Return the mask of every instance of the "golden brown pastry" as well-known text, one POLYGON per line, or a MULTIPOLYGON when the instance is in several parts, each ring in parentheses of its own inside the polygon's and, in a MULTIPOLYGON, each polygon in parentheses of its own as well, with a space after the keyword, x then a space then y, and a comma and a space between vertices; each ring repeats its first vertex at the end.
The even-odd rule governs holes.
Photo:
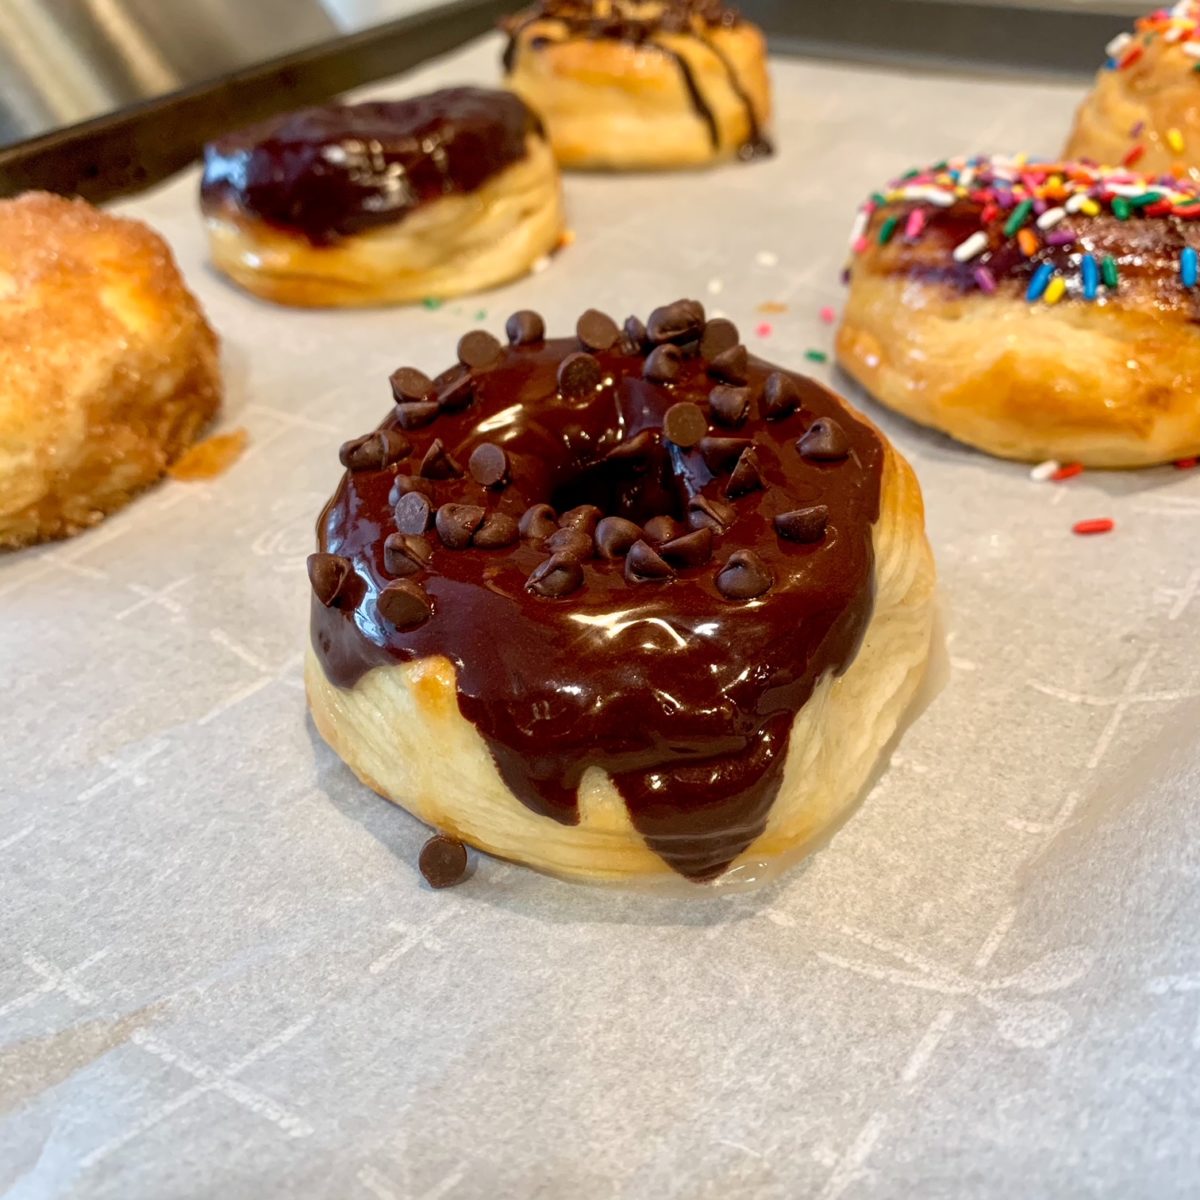
POLYGON ((0 201, 0 548, 10 548, 71 535, 99 521, 161 476, 217 412, 221 393, 217 341, 161 238, 142 224, 101 213, 83 201, 30 192, 16 199, 0 201))
POLYGON ((504 59, 507 83, 543 116, 558 162, 567 167, 629 169, 696 166, 736 156, 750 158, 771 152, 765 133, 771 120, 771 97, 764 38, 758 28, 715 0, 544 0, 505 21, 510 40, 504 59))
POLYGON ((562 241, 564 220, 559 172, 537 117, 512 93, 458 87, 403 101, 330 106, 291 113, 222 139, 208 147, 201 196, 215 264, 234 281, 259 297, 294 306, 372 306, 450 297, 491 288, 525 273, 562 241))
POLYGON ((759 879, 828 832, 854 802, 917 690, 930 649, 934 577, 918 484, 910 468, 879 431, 816 382, 749 357, 733 324, 683 300, 623 326, 593 309, 580 318, 574 337, 546 341, 541 317, 525 311, 509 319, 507 346, 481 330, 462 338, 458 365, 432 381, 408 367, 391 377, 397 407, 378 429, 341 447, 347 473, 319 523, 319 552, 311 557, 312 633, 306 672, 310 706, 319 732, 365 783, 439 830, 437 881, 460 878, 465 860, 445 838, 562 875, 595 881, 759 879))
POLYGON ((1200 24, 1200 2, 1187 0, 1139 20, 1133 34, 1121 34, 1108 45, 1108 59, 1080 108, 1063 156, 1113 166, 1133 167, 1148 175, 1188 175, 1200 168, 1200 24))
POLYGON ((855 230, 848 299, 836 344, 841 365, 883 403, 907 416, 997 456, 1034 461, 1057 459, 1099 467, 1140 467, 1193 456, 1200 452, 1200 408, 1193 381, 1200 377, 1200 296, 1195 278, 1200 235, 1200 191, 1192 182, 1163 185, 1127 171, 1104 171, 1080 164, 962 158, 898 181, 863 207, 855 230))

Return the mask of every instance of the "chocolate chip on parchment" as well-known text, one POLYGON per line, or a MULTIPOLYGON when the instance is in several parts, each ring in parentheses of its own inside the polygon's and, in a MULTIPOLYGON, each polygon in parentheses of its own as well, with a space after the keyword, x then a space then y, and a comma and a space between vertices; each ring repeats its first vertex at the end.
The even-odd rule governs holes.
POLYGON ((411 452, 411 442, 397 430, 378 430, 371 433, 344 443, 339 449, 339 459, 343 466, 353 471, 368 470, 381 470, 400 461, 411 452))
POLYGON ((457 356, 462 365, 474 369, 481 369, 491 366, 499 360, 503 352, 500 342, 491 334, 482 330, 471 330, 460 339, 457 348, 457 356))
POLYGON ((849 442, 841 426, 831 418, 818 418, 795 444, 801 455, 808 460, 823 462, 839 461, 847 457, 850 449, 849 442))
POLYGON ((656 347, 647 357, 643 366, 643 377, 651 382, 664 384, 673 382, 679 375, 681 360, 681 354, 677 346, 667 344, 656 347))
POLYGON ((484 519, 485 511, 482 507, 469 504, 447 503, 438 508, 435 519, 435 527, 444 547, 454 550, 463 549, 470 545, 473 535, 484 519))
POLYGON ((399 579, 391 582, 379 592, 376 608, 382 617, 400 630, 411 630, 425 623, 432 614, 432 602, 426 592, 419 584, 407 579, 399 579))
POLYGON ((724 488, 725 498, 734 499, 765 486, 760 470, 755 450, 752 445, 742 452, 724 488))
POLYGON ((771 572, 753 551, 740 550, 733 553, 716 576, 715 583, 718 590, 727 598, 735 600, 748 600, 757 598, 769 590, 774 581, 771 572))
POLYGON ((689 500, 687 517, 689 526, 693 529, 710 528, 716 533, 721 533, 728 529, 736 517, 736 509, 718 500, 714 500, 698 495, 689 500))
POLYGON ((507 513, 491 513, 486 516, 472 538, 472 544, 477 547, 488 549, 501 548, 513 545, 519 538, 518 521, 507 513))
POLYGON ((507 455, 501 447, 493 443, 482 443, 473 450, 468 461, 468 470, 472 478, 481 486, 491 488, 501 486, 507 481, 509 467, 507 455))
POLYGON ((464 472, 446 449, 441 439, 435 439, 426 452, 419 469, 420 476, 427 479, 442 480, 461 478, 464 472))
POLYGON ((745 385, 748 379, 748 354, 745 346, 739 344, 715 357, 709 362, 707 370, 710 375, 727 383, 737 385, 745 385))
POLYGON ((782 419, 792 414, 801 404, 800 392, 794 381, 780 372, 774 372, 768 376, 764 386, 762 405, 763 414, 767 420, 782 419))
POLYGON ((815 505, 779 514, 774 519, 774 527, 781 538, 800 543, 813 543, 824 539, 828 524, 829 511, 826 505, 815 505))
POLYGON ((399 403, 429 401, 435 392, 433 382, 423 372, 411 367, 402 367, 389 376, 394 398, 399 403))
POLYGON ((540 314, 531 310, 521 310, 509 316, 506 326, 506 333, 512 345, 534 345, 542 343, 545 339, 545 323, 540 314))
POLYGON ((547 549, 553 554, 565 554, 583 562, 592 556, 593 549, 592 537, 582 529, 567 527, 559 529, 548 538, 545 543, 547 549))
POLYGON ((630 583, 661 582, 673 578, 675 573, 671 566, 659 553, 643 540, 635 543, 629 550, 625 558, 625 580, 630 583))
POLYGON ((439 406, 436 400, 397 403, 395 407, 396 418, 403 429, 410 430, 422 427, 432 422, 440 411, 439 406))
POLYGON ((670 342, 680 343, 693 340, 699 336, 705 324, 704 309, 696 300, 682 300, 657 308, 651 314, 647 323, 647 336, 655 345, 670 342))
POLYGON ((389 504, 396 506, 404 496, 415 492, 428 497, 433 498, 433 489, 431 483, 424 479, 406 474, 399 474, 394 477, 388 497, 389 504))
POLYGON ((327 608, 341 608, 345 599, 346 585, 354 573, 352 564, 349 559, 343 556, 329 553, 314 553, 307 558, 307 571, 314 594, 320 603, 327 608))
POLYGON ((528 578, 526 588, 538 595, 548 598, 560 598, 570 594, 581 586, 583 581, 583 569, 578 559, 566 554, 555 554, 539 565, 528 578))
POLYGON ((432 546, 425 537, 400 533, 389 535, 384 544, 384 567, 388 574, 394 577, 409 576, 428 567, 432 556, 432 546))
POLYGON ((711 528, 704 527, 678 537, 658 547, 660 555, 671 564, 684 567, 695 567, 705 565, 712 557, 713 541, 713 532, 711 528))
POLYGON ((659 515, 648 520, 644 525, 644 534, 647 541, 656 545, 669 541, 683 533, 683 528, 678 521, 668 515, 659 515))
POLYGON ((736 326, 730 321, 724 318, 715 318, 706 322, 700 344, 700 352, 703 358, 710 361, 737 346, 741 340, 736 326))
POLYGON ((594 540, 596 551, 604 559, 613 560, 624 556, 634 544, 642 538, 643 530, 633 522, 623 518, 611 516, 602 519, 598 524, 595 531, 594 540))
POLYGON ((743 422, 748 414, 751 395, 749 388, 720 385, 712 389, 709 396, 709 403, 713 418, 716 422, 729 426, 736 426, 743 422))
POLYGON ((417 535, 425 533, 429 528, 432 521, 433 507, 429 497, 419 492, 413 491, 400 497, 395 506, 394 512, 397 529, 400 534, 417 535))
POLYGON ((441 890, 461 883, 467 874, 468 858, 466 847, 461 842, 438 834, 430 838, 423 846, 419 856, 419 868, 424 879, 433 888, 441 890))
POLYGON ((580 317, 576 327, 577 336, 584 349, 594 352, 604 352, 610 350, 616 344, 621 332, 614 320, 606 314, 594 309, 589 309, 580 317))
POLYGON ((677 446, 686 449, 698 444, 708 434, 708 421, 702 409, 695 403, 684 401, 672 405, 666 412, 663 419, 663 431, 666 438, 677 446))
POLYGON ((589 504, 583 504, 575 507, 562 514, 558 521, 562 528, 570 528, 580 530, 590 537, 599 521, 604 514, 599 507, 589 504))
POLYGON ((623 327, 622 348, 629 353, 644 353, 648 340, 645 324, 636 316, 631 316, 626 319, 623 327))
POLYGON ((558 367, 557 380, 560 393, 566 401, 582 401, 597 391, 603 381, 603 373, 598 360, 588 353, 579 352, 568 355, 558 367))
POLYGON ((750 439, 725 437, 705 437, 699 444, 699 451, 710 471, 716 475, 731 469, 744 450, 753 444, 750 439))
POLYGON ((521 517, 519 521, 519 533, 522 538, 535 541, 542 541, 554 533, 558 528, 556 512, 549 504, 539 503, 530 506, 521 517))

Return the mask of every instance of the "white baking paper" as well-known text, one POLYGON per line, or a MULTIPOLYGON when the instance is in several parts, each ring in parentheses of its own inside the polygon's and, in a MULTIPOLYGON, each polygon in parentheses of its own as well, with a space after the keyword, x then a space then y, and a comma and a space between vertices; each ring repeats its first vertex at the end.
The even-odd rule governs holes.
MULTIPOLYGON (((229 397, 223 426, 248 428, 252 447, 235 469, 207 484, 166 483, 82 538, 0 558, 0 1192, 6 1200, 316 1197, 331 1200, 489 1200, 494 1197, 581 1198, 1177 1197, 1200 1188, 1200 728, 1200 472, 1089 473, 1065 485, 1033 484, 1026 467, 993 461, 882 413, 850 389, 914 462, 925 488, 948 632, 949 678, 858 812, 818 856, 763 891, 698 901, 590 889, 484 859, 462 888, 433 894, 414 867, 427 830, 356 783, 307 722, 300 678, 314 519, 340 474, 335 448, 386 413, 388 373, 399 364, 444 368, 464 327, 500 329, 514 307, 537 307, 562 332, 590 305, 619 317, 686 294, 738 320, 753 350, 792 365, 833 339, 818 310, 841 302, 838 274, 855 204, 874 186, 910 166, 962 151, 1058 150, 1078 94, 1075 87, 777 61, 779 156, 769 162, 687 174, 568 178, 573 244, 543 273, 501 291, 441 307, 362 313, 290 313, 241 296, 207 267, 193 173, 121 208, 161 230, 224 338, 229 397), (1072 523, 1112 516, 1113 534, 1080 539, 1072 523)), ((376 93, 497 79, 497 43, 490 39, 376 93)))

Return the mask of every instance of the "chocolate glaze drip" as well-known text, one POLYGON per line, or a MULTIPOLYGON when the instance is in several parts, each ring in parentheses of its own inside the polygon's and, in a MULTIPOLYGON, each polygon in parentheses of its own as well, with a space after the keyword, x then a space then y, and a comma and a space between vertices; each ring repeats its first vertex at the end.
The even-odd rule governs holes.
POLYGON ((542 132, 537 116, 513 93, 460 87, 400 101, 310 108, 268 120, 206 146, 201 196, 205 213, 217 213, 228 203, 273 226, 301 234, 318 246, 398 221, 420 205, 449 194, 470 193, 526 155, 528 135, 542 132))
MULTIPOLYGON (((884 449, 878 436, 816 382, 791 375, 801 406, 784 419, 761 420, 761 397, 772 368, 751 358, 748 371, 754 406, 738 436, 752 440, 764 486, 730 502, 721 498, 730 468, 709 469, 703 444, 686 451, 663 440, 665 412, 683 400, 704 406, 713 383, 694 347, 685 351, 675 383, 662 385, 643 379, 643 353, 621 347, 597 355, 603 383, 582 397, 564 399, 557 382, 560 363, 580 349, 574 339, 506 347, 493 365, 471 371, 473 401, 404 436, 413 443, 409 461, 347 473, 318 523, 320 549, 350 559, 355 575, 341 585, 337 604, 312 603, 313 644, 329 679, 348 688, 375 665, 443 655, 456 667, 460 710, 482 733, 508 786, 526 806, 565 824, 578 822, 577 787, 590 766, 610 773, 646 843, 678 872, 697 881, 717 876, 762 832, 780 782, 792 722, 824 673, 844 671, 856 653, 874 603, 872 525, 878 514, 884 449), (533 503, 551 503, 560 514, 584 504, 644 526, 652 517, 673 516, 685 531, 689 499, 702 497, 731 520, 714 534, 712 559, 700 567, 678 562, 668 581, 628 582, 621 558, 584 558, 582 586, 559 600, 534 595, 526 582, 551 551, 531 539, 500 549, 446 549, 434 535, 427 571, 413 577, 432 601, 433 617, 402 633, 378 614, 375 599, 389 580, 383 542, 397 529, 389 495, 398 476, 414 476, 435 437, 459 464, 486 442, 505 451, 509 483, 500 491, 465 476, 419 480, 434 506, 465 503, 518 519, 533 503), (774 585, 757 599, 739 603, 723 596, 714 582, 731 555, 747 548, 770 574, 774 585), (835 418, 848 440, 849 454, 838 463, 807 460, 795 443, 819 417, 835 418), (813 542, 790 541, 775 530, 775 517, 817 503, 829 510, 824 536, 813 542)), ((584 510, 575 523, 594 528, 595 510, 584 510)))
POLYGON ((561 24, 565 36, 561 39, 538 37, 529 43, 534 50, 561 40, 606 38, 624 41, 659 53, 676 63, 697 117, 705 123, 713 148, 720 148, 719 125, 686 57, 655 39, 657 33, 686 34, 700 42, 719 58, 726 71, 731 87, 745 109, 750 136, 738 149, 739 158, 748 160, 773 154, 771 142, 764 136, 754 107, 732 63, 707 33, 712 27, 731 28, 741 20, 738 14, 715 0, 666 0, 653 16, 631 10, 617 0, 612 5, 612 16, 598 17, 592 0, 539 0, 538 4, 504 23, 509 37, 503 56, 505 74, 513 73, 523 34, 538 21, 551 20, 561 24))

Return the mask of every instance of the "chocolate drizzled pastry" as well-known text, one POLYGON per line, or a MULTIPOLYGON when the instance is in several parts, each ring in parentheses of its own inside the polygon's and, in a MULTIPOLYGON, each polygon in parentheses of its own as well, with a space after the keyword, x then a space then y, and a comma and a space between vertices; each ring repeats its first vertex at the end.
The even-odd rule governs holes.
MULTIPOLYGON (((821 677, 851 664, 872 611, 872 526, 878 514, 884 451, 880 437, 820 384, 747 357, 747 410, 738 429, 698 435, 715 386, 710 360, 741 344, 691 302, 658 310, 652 333, 613 337, 607 322, 590 317, 569 337, 547 340, 537 313, 511 321, 509 342, 479 370, 470 402, 402 435, 413 444, 407 462, 372 471, 348 470, 319 524, 321 554, 313 556, 313 646, 328 679, 347 688, 377 665, 443 657, 455 665, 459 711, 478 729, 516 800, 564 825, 578 821, 577 788, 590 766, 608 772, 648 846, 681 874, 700 881, 719 874, 762 832, 778 788, 792 723, 821 677), (671 350, 677 370, 668 384, 646 377, 646 357, 671 350), (426 463, 467 463, 466 470, 415 474, 426 463), (821 433, 815 459, 797 447, 815 426, 821 433), (786 401, 764 413, 769 396, 786 401)), ((380 429, 399 432, 401 416, 394 411, 380 429)))
POLYGON ((470 193, 526 155, 528 136, 541 133, 540 121, 512 92, 460 87, 404 100, 309 108, 270 119, 220 139, 206 147, 201 196, 205 214, 218 214, 224 205, 232 205, 267 224, 305 237, 312 245, 321 246, 401 220, 417 207, 447 195, 470 193))

